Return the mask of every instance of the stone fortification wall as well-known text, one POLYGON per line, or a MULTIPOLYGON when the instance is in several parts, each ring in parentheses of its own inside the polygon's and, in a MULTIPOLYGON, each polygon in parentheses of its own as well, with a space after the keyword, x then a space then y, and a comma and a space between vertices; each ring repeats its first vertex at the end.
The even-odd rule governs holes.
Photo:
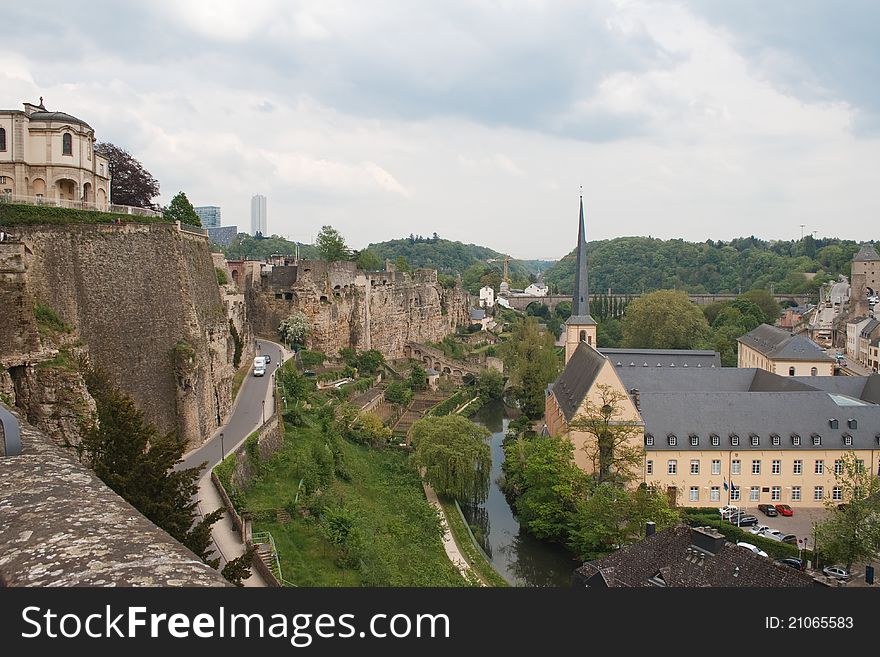
POLYGON ((220 574, 199 560, 193 553, 153 524, 101 482, 93 472, 78 461, 72 450, 59 448, 45 435, 26 424, 22 424, 22 454, 12 457, 0 457, 0 586, 229 586, 220 574))
POLYGON ((232 356, 234 348, 226 308, 221 296, 206 237, 178 231, 172 224, 125 224, 121 225, 78 225, 21 227, 17 233, 25 247, 24 300, 26 308, 38 302, 50 306, 76 330, 77 337, 87 345, 92 364, 107 373, 114 384, 132 396, 147 418, 163 431, 176 430, 194 446, 223 422, 231 407, 232 356))
POLYGON ((307 347, 334 356, 343 348, 351 347, 358 350, 377 349, 388 358, 402 357, 406 342, 436 342, 469 321, 469 298, 461 287, 445 288, 439 284, 435 270, 418 270, 412 273, 388 271, 376 272, 359 271, 353 262, 331 262, 303 260, 298 265, 263 267, 259 277, 245 277, 250 283, 245 290, 249 316, 257 335, 274 335, 280 321, 296 310, 303 312, 310 322, 307 347))

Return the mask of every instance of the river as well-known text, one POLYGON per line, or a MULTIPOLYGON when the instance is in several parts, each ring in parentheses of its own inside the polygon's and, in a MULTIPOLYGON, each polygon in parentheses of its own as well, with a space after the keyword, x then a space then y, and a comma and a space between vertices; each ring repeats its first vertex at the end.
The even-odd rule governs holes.
POLYGON ((489 494, 485 503, 475 509, 463 508, 469 523, 482 529, 477 537, 495 568, 512 586, 570 586, 573 570, 580 565, 567 550, 558 545, 539 541, 522 529, 498 484, 504 458, 502 444, 509 421, 503 403, 499 400, 487 404, 471 417, 473 421, 486 427, 491 431, 492 468, 489 494))

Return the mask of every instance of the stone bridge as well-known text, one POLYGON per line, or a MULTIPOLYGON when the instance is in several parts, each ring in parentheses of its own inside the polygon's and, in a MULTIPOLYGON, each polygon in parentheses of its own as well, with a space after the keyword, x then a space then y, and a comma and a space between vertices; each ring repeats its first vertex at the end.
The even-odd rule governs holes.
MULTIPOLYGON (((547 305, 552 312, 561 302, 569 302, 573 299, 570 295, 549 295, 541 297, 526 295, 517 295, 504 297, 513 309, 524 311, 533 303, 547 305)), ((697 305, 703 306, 716 302, 731 301, 737 298, 739 294, 727 293, 720 293, 716 294, 689 294, 690 300, 697 305)), ((803 294, 793 295, 777 294, 773 296, 777 302, 792 301, 800 306, 809 303, 815 303, 816 299, 815 295, 803 294)), ((622 301, 627 299, 631 300, 643 296, 640 294, 613 294, 612 297, 622 301)), ((591 302, 607 295, 603 294, 591 294, 591 302)))
POLYGON ((407 342, 404 346, 404 357, 413 359, 422 363, 428 368, 432 368, 441 373, 461 377, 467 374, 478 375, 482 369, 476 365, 449 358, 441 350, 414 342, 407 342))

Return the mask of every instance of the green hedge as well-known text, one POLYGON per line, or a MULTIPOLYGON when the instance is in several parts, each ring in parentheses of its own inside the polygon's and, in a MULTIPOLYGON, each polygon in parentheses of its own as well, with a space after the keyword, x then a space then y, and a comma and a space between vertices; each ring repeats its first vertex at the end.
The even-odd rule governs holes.
POLYGON ((0 203, 0 225, 8 227, 17 226, 40 225, 100 224, 113 224, 117 218, 126 223, 172 223, 161 216, 155 217, 103 212, 48 206, 34 206, 0 203))
POLYGON ((778 559, 789 557, 798 557, 799 553, 798 547, 748 532, 720 519, 717 509, 685 509, 683 513, 684 520, 691 526, 707 526, 717 530, 733 543, 742 541, 750 543, 765 551, 771 558, 778 559), (714 511, 714 515, 710 512, 714 511))

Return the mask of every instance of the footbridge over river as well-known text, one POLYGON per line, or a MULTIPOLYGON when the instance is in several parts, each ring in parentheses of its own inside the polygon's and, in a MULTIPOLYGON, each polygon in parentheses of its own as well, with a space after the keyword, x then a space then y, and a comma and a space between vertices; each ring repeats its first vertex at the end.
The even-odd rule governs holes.
MULTIPOLYGON (((528 295, 512 295, 504 297, 511 307, 517 310, 524 311, 532 304, 542 304, 548 306, 551 311, 555 310, 556 306, 563 302, 571 302, 573 296, 569 295, 548 295, 543 297, 528 295)), ((716 302, 731 301, 737 298, 739 294, 727 293, 720 293, 716 294, 689 294, 690 300, 697 305, 704 306, 716 302)), ((793 302, 799 306, 816 302, 816 295, 803 294, 791 295, 777 294, 773 296, 777 302, 793 302)), ((641 294, 612 294, 610 298, 622 301, 630 301, 643 295, 641 294)), ((598 301, 600 297, 608 298, 608 294, 591 294, 591 302, 598 301)))

